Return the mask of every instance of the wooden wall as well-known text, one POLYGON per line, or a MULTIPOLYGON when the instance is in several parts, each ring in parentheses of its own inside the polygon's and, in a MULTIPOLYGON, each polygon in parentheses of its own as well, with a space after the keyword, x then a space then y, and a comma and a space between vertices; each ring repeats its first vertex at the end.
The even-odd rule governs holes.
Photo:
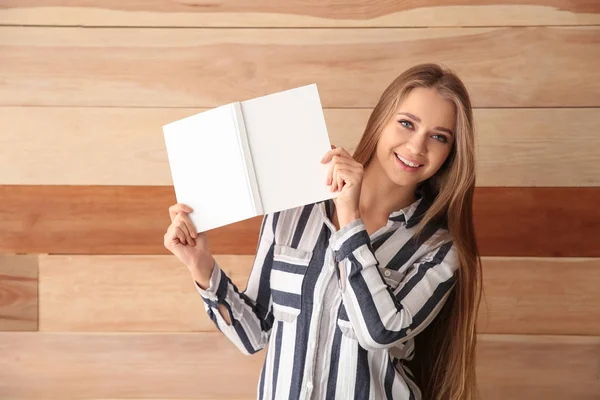
MULTIPOLYGON (((169 223, 167 209, 175 200, 160 126, 204 109, 314 82, 318 83, 332 143, 353 150, 379 94, 397 74, 418 62, 440 62, 456 70, 469 88, 475 109, 478 147, 478 183, 475 208, 477 235, 484 258, 485 304, 480 312, 478 370, 483 399, 600 399, 600 47, 600 3, 596 0, 412 0, 393 2, 380 0, 322 1, 239 1, 0 0, 0 363, 0 399, 253 399, 263 355, 244 357, 210 323, 186 269, 162 248, 162 237, 169 223)), ((242 288, 245 284, 257 242, 260 217, 211 231, 209 237, 217 260, 242 288)))

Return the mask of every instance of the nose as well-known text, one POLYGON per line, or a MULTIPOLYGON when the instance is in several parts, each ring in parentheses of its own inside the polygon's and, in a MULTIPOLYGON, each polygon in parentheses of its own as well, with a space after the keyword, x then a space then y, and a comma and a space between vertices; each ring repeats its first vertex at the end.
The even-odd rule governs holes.
POLYGON ((411 136, 406 145, 407 149, 415 155, 424 155, 426 148, 426 135, 422 135, 416 133, 411 136))

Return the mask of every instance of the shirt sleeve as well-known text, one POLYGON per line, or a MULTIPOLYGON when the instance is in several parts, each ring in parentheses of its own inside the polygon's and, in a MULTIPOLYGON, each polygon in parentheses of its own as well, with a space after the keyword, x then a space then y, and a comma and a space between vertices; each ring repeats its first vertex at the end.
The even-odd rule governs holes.
POLYGON ((362 218, 358 218, 333 234, 331 240, 335 262, 337 263, 340 288, 343 303, 349 320, 362 347, 369 350, 385 349, 406 341, 424 329, 439 312, 446 301, 456 281, 456 272, 458 268, 456 249, 451 240, 434 249, 407 268, 405 274, 396 289, 387 284, 381 272, 362 218))
POLYGON ((196 288, 203 299, 205 309, 211 319, 220 331, 224 334, 245 354, 249 355, 257 352, 264 348, 268 342, 274 318, 272 312, 272 301, 269 278, 273 260, 275 221, 274 214, 266 214, 263 218, 258 241, 257 251, 245 291, 241 293, 215 261, 214 267, 210 280, 210 285, 207 289, 203 289, 194 281, 196 288), (218 304, 225 305, 231 321, 231 326, 224 320, 218 308, 218 304))

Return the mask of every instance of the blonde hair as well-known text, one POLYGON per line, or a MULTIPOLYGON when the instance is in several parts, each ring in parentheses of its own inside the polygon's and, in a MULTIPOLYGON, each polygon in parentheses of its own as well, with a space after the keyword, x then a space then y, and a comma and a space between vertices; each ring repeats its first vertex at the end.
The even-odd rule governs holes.
POLYGON ((475 360, 476 354, 476 319, 482 293, 482 267, 474 230, 472 208, 475 183, 475 151, 472 109, 468 93, 463 83, 452 71, 436 64, 416 65, 402 73, 386 88, 371 114, 361 139, 353 155, 356 160, 366 167, 375 153, 378 140, 384 128, 393 117, 404 98, 415 88, 435 88, 443 98, 454 102, 456 113, 455 141, 447 160, 433 176, 420 184, 418 189, 433 202, 416 228, 418 236, 428 224, 443 220, 456 247, 460 264, 455 287, 443 308, 429 326, 415 337, 415 357, 409 364, 422 391, 424 400, 461 399, 474 399, 479 397, 476 382, 475 360))

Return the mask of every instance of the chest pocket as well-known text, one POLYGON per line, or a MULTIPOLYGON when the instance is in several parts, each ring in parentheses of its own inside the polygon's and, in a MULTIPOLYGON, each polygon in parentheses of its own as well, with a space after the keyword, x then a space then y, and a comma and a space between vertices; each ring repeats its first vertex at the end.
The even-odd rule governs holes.
POLYGON ((389 286, 392 291, 395 291, 398 287, 405 275, 405 272, 397 271, 393 269, 384 268, 380 270, 385 282, 389 286))
MULTIPOLYGON (((356 340, 357 338, 352 325, 349 320, 348 316, 343 303, 342 303, 338 311, 337 324, 343 336, 356 340)), ((389 287, 391 293, 395 293, 395 292, 406 273, 390 269, 384 268, 380 268, 380 270, 385 282, 389 287)))
POLYGON ((312 251, 303 250, 279 244, 275 244, 274 248, 273 261, 270 277, 270 282, 273 305, 273 314, 275 319, 287 322, 293 322, 301 312, 302 304, 302 286, 306 272, 312 256, 312 251))

